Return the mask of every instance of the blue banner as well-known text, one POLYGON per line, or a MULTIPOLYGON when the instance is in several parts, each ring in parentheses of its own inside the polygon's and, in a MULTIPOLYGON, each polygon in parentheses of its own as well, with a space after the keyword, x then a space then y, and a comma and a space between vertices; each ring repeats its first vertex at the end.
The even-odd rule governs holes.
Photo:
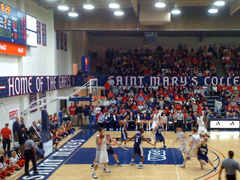
POLYGON ((238 76, 233 77, 217 76, 186 76, 182 77, 178 76, 171 76, 173 77, 167 76, 76 76, 76 83, 79 87, 80 86, 87 82, 89 79, 94 78, 98 78, 98 85, 100 86, 104 86, 105 82, 110 79, 110 84, 113 86, 140 86, 141 84, 145 85, 146 83, 150 86, 159 86, 161 83, 163 86, 167 86, 171 83, 173 85, 178 86, 180 85, 185 86, 190 84, 200 86, 218 85, 218 84, 222 85, 224 84, 228 86, 229 84, 236 85, 240 84, 240 77, 238 76))
POLYGON ((87 73, 91 73, 90 58, 91 57, 83 56, 82 57, 82 73, 86 74, 87 73))
POLYGON ((140 86, 141 84, 145 85, 146 83, 150 86, 158 86, 162 84, 164 86, 168 86, 170 83, 175 86, 179 86, 180 85, 185 86, 190 84, 198 86, 222 85, 228 86, 229 84, 236 85, 240 84, 240 77, 238 76, 233 77, 217 76, 210 77, 210 76, 199 77, 195 76, 190 77, 190 76, 181 77, 177 76, 167 77, 169 76, 106 76, 102 75, 98 76, 75 76, 68 75, 64 76, 34 76, 0 77, 0 98, 10 97, 13 96, 43 92, 72 87, 77 86, 82 86, 91 79, 96 78, 98 79, 98 86, 104 86, 105 82, 109 80, 110 84, 113 86, 140 86))
POLYGON ((28 94, 34 94, 34 93, 50 91, 59 89, 68 88, 74 86, 75 86, 75 76, 65 75, 67 76, 30 76, 4 77, 0 77, 0 98, 2 98, 21 95, 28 94))

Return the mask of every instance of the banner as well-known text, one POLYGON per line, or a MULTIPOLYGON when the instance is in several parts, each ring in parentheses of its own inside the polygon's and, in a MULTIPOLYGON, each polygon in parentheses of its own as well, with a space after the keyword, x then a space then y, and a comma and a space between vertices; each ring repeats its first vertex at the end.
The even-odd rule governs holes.
POLYGON ((41 22, 37 21, 37 43, 40 44, 41 44, 41 22))
POLYGON ((42 92, 50 91, 59 89, 68 88, 74 86, 75 86, 75 77, 70 75, 65 75, 67 76, 30 76, 4 77, 0 77, 0 98, 15 96, 28 94, 32 94, 42 92))
POLYGON ((97 78, 98 80, 98 85, 100 86, 104 86, 105 82, 110 79, 110 84, 113 86, 140 86, 141 84, 145 85, 146 83, 150 86, 158 86, 162 84, 163 86, 167 86, 171 83, 173 85, 178 86, 180 85, 185 86, 190 84, 198 86, 202 86, 206 85, 207 86, 212 85, 212 86, 220 84, 221 86, 224 84, 228 86, 229 84, 236 85, 240 84, 240 77, 238 76, 233 77, 217 76, 186 76, 183 77, 177 76, 128 76, 76 76, 76 86, 80 86, 86 83, 89 79, 93 78, 97 78))
MULTIPOLYGON (((186 86, 190 84, 198 86, 220 85, 224 85, 228 86, 229 84, 236 85, 240 84, 240 77, 238 76, 233 77, 217 76, 203 76, 199 77, 195 76, 186 76, 182 77, 178 76, 174 76, 170 77, 166 76, 106 76, 101 75, 97 76, 92 75, 88 76, 87 75, 81 76, 73 76, 67 75, 65 76, 33 76, 11 77, 0 77, 0 98, 15 96, 19 95, 30 94, 49 91, 83 85, 91 79, 96 78, 98 79, 98 86, 104 86, 105 82, 109 80, 111 86, 140 86, 141 84, 145 85, 146 83, 150 86, 158 86, 162 84, 164 86, 168 86, 170 83, 175 86, 180 86, 178 85, 186 86)), ((88 65, 89 61, 86 61, 87 65, 84 60, 86 70, 90 70, 88 65)), ((86 60, 87 58, 83 59, 86 60)))
POLYGON ((17 116, 18 118, 20 115, 20 113, 19 108, 16 108, 14 109, 9 110, 9 120, 12 121, 10 120, 15 120, 17 116))
POLYGON ((46 24, 42 23, 42 44, 43 46, 47 46, 47 33, 46 24))
POLYGON ((1 41, 0 42, 0 53, 14 55, 22 56, 26 56, 26 46, 18 44, 12 43, 1 41))

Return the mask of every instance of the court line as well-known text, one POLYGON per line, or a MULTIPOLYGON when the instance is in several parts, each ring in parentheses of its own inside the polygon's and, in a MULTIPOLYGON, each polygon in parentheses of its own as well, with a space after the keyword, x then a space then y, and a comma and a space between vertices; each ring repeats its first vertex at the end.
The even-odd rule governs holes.
POLYGON ((170 141, 172 152, 175 165, 175 167, 177 175, 178 180, 180 180, 179 172, 178 171, 176 163, 175 155, 173 151, 173 149, 172 140, 170 138, 170 141))
MULTIPOLYGON (((204 175, 194 179, 195 180, 202 178, 208 175, 214 171, 212 169, 211 171, 204 175)), ((220 158, 219 157, 214 151, 210 150, 210 151, 216 155, 218 160, 219 160, 217 165, 216 168, 219 166, 220 162, 220 158)))
MULTIPOLYGON (((213 175, 203 180, 207 180, 217 175, 218 174, 220 173, 218 172, 213 175)), ((221 152, 214 148, 210 147, 211 148, 215 150, 220 153, 223 157, 224 159, 225 157, 221 152)))

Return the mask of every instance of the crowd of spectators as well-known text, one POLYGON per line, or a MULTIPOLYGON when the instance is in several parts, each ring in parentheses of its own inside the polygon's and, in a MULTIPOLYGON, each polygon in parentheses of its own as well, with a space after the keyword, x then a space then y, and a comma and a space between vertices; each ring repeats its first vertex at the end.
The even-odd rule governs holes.
POLYGON ((96 68, 96 74, 122 75, 143 75, 166 76, 176 76, 174 75, 183 76, 212 76, 216 75, 216 68, 212 61, 212 59, 217 57, 217 49, 215 45, 207 47, 205 46, 201 46, 197 49, 189 48, 185 45, 180 44, 176 49, 173 47, 164 49, 160 44, 154 51, 146 47, 138 49, 137 47, 133 50, 128 49, 124 48, 120 49, 108 48, 105 53, 105 59, 103 65, 99 63, 96 68))
POLYGON ((234 46, 226 45, 221 45, 219 49, 219 57, 222 61, 222 65, 225 70, 226 74, 229 76, 239 76, 240 74, 240 70, 239 72, 240 66, 240 44, 238 47, 234 46))

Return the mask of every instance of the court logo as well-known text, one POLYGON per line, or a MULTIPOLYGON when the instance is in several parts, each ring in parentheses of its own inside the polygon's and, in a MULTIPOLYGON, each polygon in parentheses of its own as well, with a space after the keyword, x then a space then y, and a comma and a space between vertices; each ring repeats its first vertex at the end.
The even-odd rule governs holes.
POLYGON ((233 121, 232 120, 232 124, 231 122, 230 125, 235 125, 233 121))
POLYGON ((162 161, 166 160, 166 151, 164 150, 149 150, 148 155, 148 161, 162 161))
POLYGON ((219 120, 216 124, 216 125, 220 125, 220 124, 219 120))

